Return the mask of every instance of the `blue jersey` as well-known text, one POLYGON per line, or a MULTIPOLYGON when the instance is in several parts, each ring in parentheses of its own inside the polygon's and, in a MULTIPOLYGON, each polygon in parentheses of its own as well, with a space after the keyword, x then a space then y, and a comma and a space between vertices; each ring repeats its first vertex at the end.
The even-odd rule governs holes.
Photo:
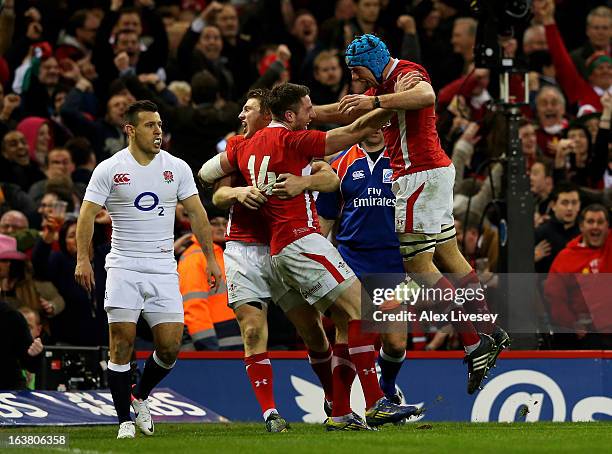
POLYGON ((402 259, 399 250, 399 242, 396 235, 394 217, 395 197, 391 190, 392 174, 389 156, 385 150, 374 163, 360 145, 355 145, 337 157, 332 166, 340 178, 340 190, 334 193, 319 193, 317 201, 317 211, 320 217, 339 221, 336 237, 339 252, 358 276, 367 273, 403 273, 402 259))

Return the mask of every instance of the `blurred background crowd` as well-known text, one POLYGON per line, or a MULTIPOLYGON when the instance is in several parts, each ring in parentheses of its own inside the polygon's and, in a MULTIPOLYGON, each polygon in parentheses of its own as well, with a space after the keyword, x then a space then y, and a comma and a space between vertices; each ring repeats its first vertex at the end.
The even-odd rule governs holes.
MULTIPOLYGON (((456 166, 455 213, 459 245, 487 283, 499 272, 497 219, 488 209, 492 200, 503 196, 503 166, 496 160, 507 150, 506 120, 495 104, 499 94, 496 72, 473 67, 477 20, 471 15, 468 0, 232 0, 226 2, 191 0, 0 0, 0 299, 9 310, 19 310, 27 320, 32 338, 41 337, 44 344, 105 345, 108 339, 103 304, 105 280, 104 259, 109 247, 111 220, 103 211, 98 218, 91 253, 96 275, 96 291, 89 293, 74 282, 76 220, 85 188, 96 164, 128 145, 121 125, 127 104, 145 98, 158 104, 164 124, 164 149, 185 160, 196 172, 201 164, 224 147, 224 139, 240 131, 239 113, 249 88, 270 87, 285 81, 307 84, 314 104, 327 104, 364 89, 352 82, 341 53, 356 34, 372 33, 384 38, 393 56, 422 64, 428 71, 437 94, 438 130, 444 148, 456 166)), ((602 345, 588 334, 591 330, 612 331, 612 298, 595 297, 599 312, 592 310, 585 288, 568 283, 564 273, 594 274, 612 272, 612 239, 609 234, 609 208, 612 204, 612 155, 610 151, 610 121, 612 113, 612 15, 609 2, 594 0, 533 0, 531 16, 502 42, 503 52, 528 72, 529 91, 518 132, 534 199, 535 246, 533 253, 536 272, 558 274, 556 279, 542 279, 542 293, 550 297, 539 315, 550 327, 540 338, 541 347, 588 348, 602 345), (550 336, 556 327, 571 328, 569 333, 550 336)), ((222 295, 192 302, 185 334, 185 348, 240 348, 240 342, 223 342, 223 327, 235 323, 222 295), (217 328, 218 342, 195 345, 188 333, 204 328, 217 328)), ((413 349, 455 348, 451 331, 413 326, 413 349)), ((279 312, 271 311, 270 348, 300 348, 301 342, 279 312)), ((191 243, 188 219, 179 204, 175 225, 177 259, 191 243)), ((223 248, 226 214, 211 207, 210 195, 202 190, 220 252, 223 248)), ((180 283, 185 294, 196 271, 183 265, 180 283)), ((149 335, 143 327, 140 336, 144 346, 149 335)))

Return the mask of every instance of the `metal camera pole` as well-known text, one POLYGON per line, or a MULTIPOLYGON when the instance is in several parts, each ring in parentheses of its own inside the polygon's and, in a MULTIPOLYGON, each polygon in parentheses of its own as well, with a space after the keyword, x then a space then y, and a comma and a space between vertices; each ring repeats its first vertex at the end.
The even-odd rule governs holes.
POLYGON ((504 310, 508 328, 513 334, 513 348, 536 348, 538 344, 537 337, 538 327, 537 278, 535 274, 534 251, 534 200, 530 190, 530 184, 519 136, 519 126, 522 115, 520 108, 529 103, 529 86, 527 73, 514 68, 512 59, 502 59, 500 79, 500 101, 506 119, 507 141, 506 158, 503 162, 504 168, 502 183, 502 194, 504 198, 501 208, 501 218, 499 228, 500 270, 505 276, 500 281, 504 288, 506 306, 504 310), (510 85, 512 74, 524 76, 524 100, 519 99, 520 93, 511 95, 510 85))

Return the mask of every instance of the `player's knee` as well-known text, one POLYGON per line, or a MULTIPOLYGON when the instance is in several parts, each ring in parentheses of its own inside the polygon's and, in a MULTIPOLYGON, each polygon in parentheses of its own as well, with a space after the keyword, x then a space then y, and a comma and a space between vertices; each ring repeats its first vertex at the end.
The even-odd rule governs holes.
POLYGON ((175 344, 165 345, 155 349, 156 354, 160 361, 168 365, 172 364, 176 361, 180 347, 180 342, 175 344))
POLYGON ((121 338, 117 339, 113 339, 110 346, 110 352, 111 359, 114 363, 119 364, 125 364, 130 361, 133 349, 133 342, 127 339, 121 338))
POLYGON ((242 332, 243 340, 246 346, 252 347, 257 345, 265 340, 263 331, 260 326, 248 325, 243 328, 242 332))
POLYGON ((382 343, 383 347, 383 351, 389 355, 395 357, 401 357, 405 353, 406 349, 406 338, 398 336, 399 337, 392 337, 384 338, 382 343))

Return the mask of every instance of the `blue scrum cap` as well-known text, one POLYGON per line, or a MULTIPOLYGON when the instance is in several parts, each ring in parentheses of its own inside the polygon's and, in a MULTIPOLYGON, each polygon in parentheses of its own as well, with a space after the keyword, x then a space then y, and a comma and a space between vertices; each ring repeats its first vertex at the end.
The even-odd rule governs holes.
POLYGON ((385 67, 390 59, 390 54, 384 42, 379 38, 371 34, 366 34, 354 39, 348 46, 345 53, 346 63, 348 67, 361 66, 365 67, 371 71, 378 82, 382 82, 382 74, 385 67))

